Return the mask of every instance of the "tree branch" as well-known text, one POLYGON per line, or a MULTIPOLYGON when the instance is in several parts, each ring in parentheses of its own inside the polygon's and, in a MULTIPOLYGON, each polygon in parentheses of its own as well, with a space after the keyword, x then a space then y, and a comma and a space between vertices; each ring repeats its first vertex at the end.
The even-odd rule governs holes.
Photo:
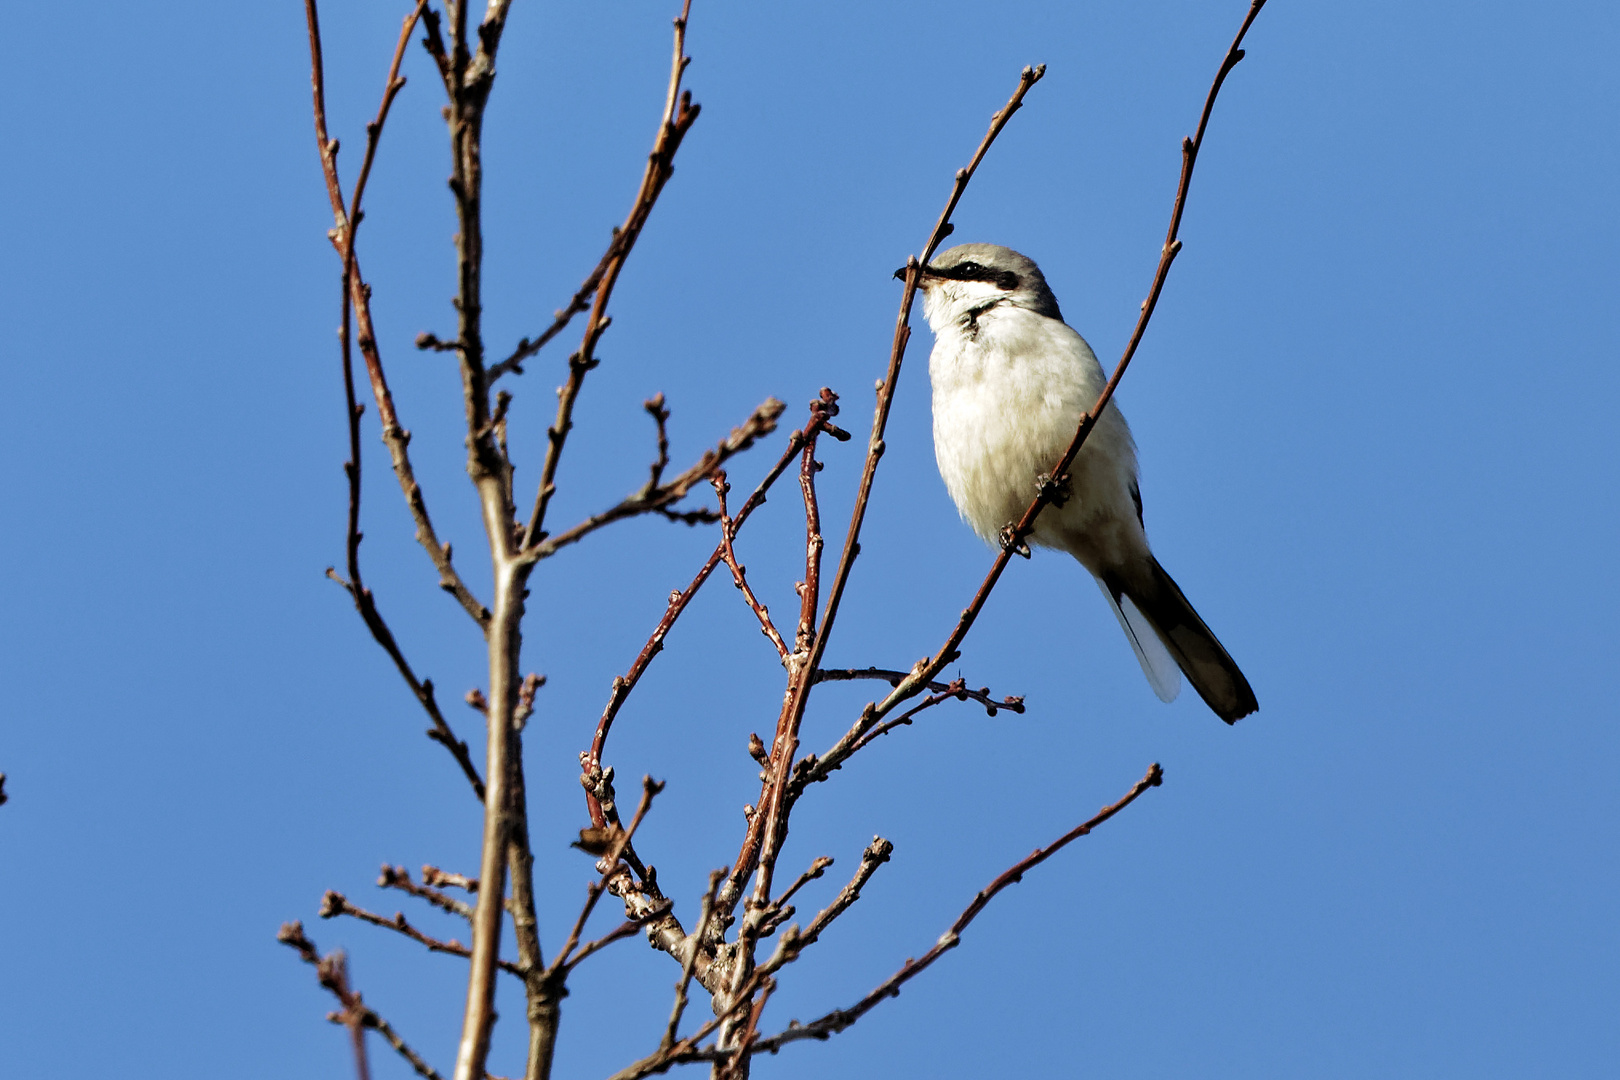
MULTIPOLYGON (((544 559, 602 527, 627 518, 651 512, 667 513, 667 507, 685 497, 695 485, 711 477, 730 458, 751 448, 757 440, 774 432, 785 405, 773 397, 758 406, 741 426, 735 428, 714 449, 706 450, 698 461, 667 484, 660 484, 662 464, 655 464, 653 481, 615 506, 594 516, 555 536, 548 537, 523 552, 521 558, 530 563, 544 559)), ((660 460, 667 465, 667 442, 660 422, 660 460)))
POLYGON ((717 495, 722 536, 721 543, 722 556, 732 575, 734 584, 761 625, 761 632, 771 641, 784 665, 789 661, 790 651, 772 620, 766 607, 757 598, 746 579, 746 569, 738 562, 734 548, 735 526, 727 511, 726 495, 730 488, 723 470, 710 477, 717 495))
POLYGON ((859 540, 878 465, 885 451, 884 435, 910 334, 909 318, 922 267, 944 239, 954 231, 950 218, 983 158, 1012 115, 1021 107, 1024 96, 1044 75, 1045 65, 1024 68, 1017 87, 1003 108, 993 115, 990 126, 967 167, 957 172, 950 196, 924 248, 921 260, 908 261, 907 273, 886 376, 879 386, 868 452, 844 544, 836 570, 809 667, 819 668, 854 561, 860 552, 859 540))
MULTIPOLYGON (((588 309, 591 301, 609 265, 623 253, 622 229, 614 225, 610 244, 594 268, 565 307, 554 312, 553 323, 532 340, 527 337, 522 338, 509 356, 490 368, 488 377, 491 383, 508 373, 523 375, 522 363, 537 353, 568 326, 574 316, 588 309)), ((431 347, 422 345, 419 339, 419 347, 431 347)))
MULTIPOLYGON (((668 606, 652 634, 625 675, 614 679, 609 700, 597 725, 590 750, 581 756, 582 772, 587 778, 593 770, 600 770, 607 738, 617 714, 653 660, 663 649, 665 639, 680 616, 723 558, 722 545, 717 546, 685 590, 671 594, 668 606)), ((813 411, 805 429, 793 432, 782 454, 734 516, 734 532, 740 529, 755 509, 764 503, 769 489, 783 473, 821 421, 813 411)), ((586 782, 587 807, 595 827, 603 827, 606 823, 600 803, 586 782)))
POLYGON ((629 872, 622 862, 625 853, 657 794, 662 791, 664 785, 648 776, 643 778, 643 792, 637 809, 628 828, 622 830, 605 843, 603 856, 597 864, 602 877, 588 888, 587 898, 563 947, 550 967, 549 972, 552 976, 565 971, 584 957, 574 955, 585 925, 612 878, 618 874, 629 872))
POLYGON ((930 966, 942 955, 960 943, 960 935, 998 893, 1022 880, 1022 875, 1124 809, 1149 788, 1162 783, 1162 769, 1155 763, 1124 797, 1065 834, 1045 848, 1039 848, 1004 872, 978 893, 931 949, 918 960, 908 960, 900 969, 852 1007, 834 1011, 808 1024, 794 1024, 779 1034, 755 1041, 750 1048, 751 1053, 774 1052, 789 1042, 810 1038, 825 1039, 849 1027, 886 998, 897 996, 901 987, 930 966))
MULTIPOLYGON (((814 672, 820 665, 853 562, 859 551, 859 538, 877 467, 885 449, 883 438, 910 329, 909 315, 919 276, 914 260, 909 266, 886 378, 879 386, 877 406, 862 475, 845 542, 819 627, 806 627, 807 657, 792 672, 771 755, 772 766, 761 795, 760 811, 754 816, 731 874, 718 899, 719 909, 728 915, 740 899, 743 881, 762 866, 761 856, 785 837, 785 810, 790 799, 788 782, 798 744, 797 733, 808 702, 814 672)), ((1044 73, 1044 67, 1023 69, 1019 84, 1005 106, 992 117, 991 124, 967 168, 959 170, 950 196, 924 250, 924 261, 953 229, 948 219, 986 152, 1031 87, 1044 73)), ((762 870, 755 889, 755 902, 761 905, 768 901, 770 870, 762 870)))
MULTIPOLYGON (((324 895, 318 914, 323 919, 348 916, 373 925, 392 930, 426 947, 429 951, 466 958, 470 957, 470 949, 456 940, 443 941, 426 934, 410 924, 403 913, 396 912, 392 919, 354 905, 344 895, 329 889, 324 895)), ((498 960, 499 969, 521 978, 525 973, 520 966, 509 961, 498 960)))
POLYGON ((316 968, 319 984, 336 996, 343 1008, 340 1012, 329 1014, 328 1018, 349 1028, 355 1052, 357 1072, 360 1080, 368 1080, 369 1072, 365 1057, 363 1034, 364 1029, 376 1029, 419 1075, 430 1080, 441 1080, 440 1075, 419 1056, 376 1011, 365 1005, 359 993, 352 990, 348 981, 345 957, 341 949, 321 958, 312 941, 305 935, 301 922, 284 923, 277 936, 278 941, 295 949, 303 960, 316 968))
MULTIPOLYGON (((324 174, 336 224, 331 236, 342 258, 343 276, 340 341, 350 456, 345 465, 349 492, 346 537, 347 581, 330 569, 327 574, 345 588, 375 640, 385 650, 434 725, 428 736, 448 748, 481 800, 485 789, 464 743, 458 740, 437 706, 431 680, 418 678, 377 608, 373 594, 364 585, 359 564, 361 480, 360 425, 362 407, 356 399, 351 350, 351 311, 360 317, 360 343, 383 422, 385 442, 389 443, 403 485, 409 475, 409 463, 403 452, 409 437, 400 431, 386 384, 369 315, 369 290, 360 275, 354 247, 364 189, 391 103, 404 84, 398 73, 408 35, 426 5, 419 3, 405 22, 376 119, 368 127, 367 151, 351 207, 345 208, 336 165, 338 142, 328 136, 325 111, 324 78, 316 0, 306 0, 316 132, 324 174), (400 438, 390 442, 390 432, 400 432, 400 438)), ((448 547, 438 549, 419 489, 412 478, 405 492, 415 514, 419 507, 418 535, 437 563, 440 554, 448 567, 448 547)))
POLYGON ((615 239, 620 249, 608 260, 598 287, 579 350, 569 358, 569 378, 560 392, 557 418, 548 432, 549 443, 533 510, 520 547, 527 549, 540 541, 549 502, 555 490, 555 480, 562 450, 572 426, 572 412, 587 372, 599 363, 593 352, 609 324, 606 309, 623 267, 662 190, 673 173, 673 159, 685 135, 700 113, 689 93, 680 94, 681 78, 690 59, 683 51, 691 0, 685 0, 682 13, 674 22, 674 52, 664 113, 633 208, 615 239))
POLYGON ((693 977, 697 960, 707 941, 717 887, 727 874, 724 868, 710 872, 708 888, 701 905, 699 919, 684 945, 681 976, 676 985, 676 994, 670 1017, 661 1044, 661 1049, 667 1050, 675 1045, 681 1018, 688 1003, 688 989, 693 977))
POLYGON ((398 889, 423 900, 444 911, 470 920, 472 916, 472 906, 426 885, 419 885, 412 881, 408 871, 403 867, 383 864, 377 884, 381 887, 398 889))
MULTIPOLYGON (((1002 709, 1021 714, 1025 711, 1024 697, 1010 695, 998 701, 992 697, 987 687, 974 691, 961 686, 962 680, 958 679, 948 683, 931 681, 925 686, 928 690, 938 693, 949 691, 960 686, 956 693, 959 700, 974 700, 983 705, 988 716, 993 717, 1002 709)), ((818 669, 812 677, 812 683, 872 679, 888 682, 892 687, 898 685, 910 673, 894 670, 870 667, 862 669, 818 669)))

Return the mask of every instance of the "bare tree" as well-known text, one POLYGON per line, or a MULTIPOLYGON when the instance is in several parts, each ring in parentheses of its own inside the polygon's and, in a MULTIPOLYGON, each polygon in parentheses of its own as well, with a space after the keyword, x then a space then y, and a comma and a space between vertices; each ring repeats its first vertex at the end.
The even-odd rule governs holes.
MULTIPOLYGON (((863 886, 892 855, 892 844, 876 838, 835 900, 801 926, 791 900, 833 862, 824 856, 781 888, 778 864, 798 802, 872 741, 952 699, 1020 712, 1023 700, 941 680, 1015 553, 1025 555, 1035 519, 1062 491, 1066 473, 1132 360, 1181 244, 1178 235, 1192 174, 1216 97, 1264 0, 1253 1, 1214 78, 1193 136, 1184 141, 1180 181, 1157 269, 1124 355, 1060 459, 1030 486, 1035 495, 1019 521, 1008 523, 995 561, 937 651, 906 669, 821 667, 857 557, 910 334, 909 319, 922 268, 952 230, 951 217, 980 163, 1045 69, 1027 67, 952 188, 920 255, 911 257, 851 516, 830 577, 824 577, 824 532, 817 490, 821 439, 847 440, 837 395, 824 388, 759 484, 739 502, 732 498, 725 465, 775 431, 785 406, 770 398, 690 466, 671 477, 663 395, 646 402, 658 438, 647 481, 636 493, 560 530, 547 520, 579 398, 610 320, 608 311, 619 276, 673 171, 674 159, 700 111, 683 85, 690 0, 677 19, 664 109, 632 208, 577 291, 545 328, 492 363, 482 333, 482 125, 510 0, 490 0, 481 21, 470 26, 466 0, 418 1, 405 18, 358 172, 346 196, 338 168, 338 142, 328 134, 317 0, 307 0, 316 136, 335 225, 329 234, 341 267, 341 368, 348 405, 348 509, 345 572, 331 571, 430 719, 429 737, 444 745, 484 808, 477 878, 426 866, 418 882, 403 868, 385 866, 379 882, 467 921, 470 943, 435 939, 398 914, 385 918, 328 891, 320 915, 355 917, 468 961, 468 984, 454 1080, 483 1080, 490 1045, 496 980, 503 973, 522 981, 529 1037, 525 1078, 549 1077, 563 996, 574 968, 615 941, 640 933, 670 956, 679 979, 666 1028, 648 1035, 648 1053, 613 1075, 628 1080, 690 1062, 709 1061, 716 1077, 745 1077, 753 1055, 844 1030, 951 949, 990 901, 1029 870, 1122 810, 1163 777, 1156 763, 1116 802, 1002 873, 975 896, 935 944, 851 1006, 763 1035, 761 1017, 783 971, 859 900, 863 886), (685 589, 673 595, 639 655, 614 685, 580 765, 587 823, 578 845, 597 857, 597 877, 560 948, 544 953, 536 913, 521 733, 544 679, 521 671, 526 585, 542 560, 618 521, 646 514, 719 527, 717 544, 685 589), (403 86, 401 60, 417 29, 443 84, 453 163, 450 186, 457 218, 457 333, 451 341, 423 333, 417 346, 455 354, 460 370, 469 477, 477 493, 493 568, 487 605, 464 579, 435 530, 390 391, 356 245, 366 186, 391 107, 403 86), (768 740, 750 734, 749 751, 763 770, 737 851, 683 920, 634 841, 663 784, 646 777, 628 820, 620 806, 606 749, 613 723, 695 595, 722 564, 786 671, 782 705, 768 740), (482 768, 440 710, 434 685, 408 660, 363 579, 360 552, 362 414, 353 361, 357 346, 395 475, 440 585, 479 627, 488 647, 488 686, 466 696, 488 721, 482 768), (568 365, 531 510, 520 517, 507 439, 510 392, 496 387, 582 316, 583 329, 568 365), (788 471, 795 471, 806 525, 799 611, 781 623, 756 596, 735 548, 738 533, 788 471), (873 680, 889 689, 861 710, 846 733, 821 753, 801 753, 800 728, 813 689, 824 681, 873 680), (592 939, 585 934, 596 907, 609 894, 623 907, 624 922, 592 939), (709 994, 713 1015, 699 1025, 683 1025, 693 982, 709 994), (681 508, 682 500, 705 483, 717 496, 717 510, 681 508), (500 938, 509 912, 516 957, 503 958, 500 938)), ((279 937, 312 965, 341 1008, 330 1017, 351 1031, 358 1074, 367 1077, 364 1031, 378 1030, 422 1077, 440 1076, 350 987, 342 952, 322 957, 299 923, 288 923, 279 937)))

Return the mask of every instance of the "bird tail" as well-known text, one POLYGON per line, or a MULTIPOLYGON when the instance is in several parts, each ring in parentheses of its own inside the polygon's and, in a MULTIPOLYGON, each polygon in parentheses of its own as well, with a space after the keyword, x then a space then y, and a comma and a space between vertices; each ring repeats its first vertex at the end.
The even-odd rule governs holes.
POLYGON ((1150 554, 1139 572, 1126 577, 1110 574, 1099 580, 1155 693, 1164 701, 1173 700, 1179 691, 1178 667, 1209 707, 1229 724, 1258 710, 1258 703, 1248 681, 1163 567, 1150 554))

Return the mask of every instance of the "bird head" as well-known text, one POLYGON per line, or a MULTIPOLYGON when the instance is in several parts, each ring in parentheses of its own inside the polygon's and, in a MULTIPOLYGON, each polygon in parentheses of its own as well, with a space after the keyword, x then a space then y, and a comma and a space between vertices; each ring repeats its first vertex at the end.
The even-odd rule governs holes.
MULTIPOLYGON (((971 310, 992 302, 1001 301, 1053 318, 1062 319, 1057 303, 1037 265, 1024 255, 1000 245, 974 243, 955 246, 938 254, 933 261, 921 268, 918 286, 923 296, 925 315, 936 331, 971 310)), ((903 267, 895 276, 903 279, 907 271, 903 267)))

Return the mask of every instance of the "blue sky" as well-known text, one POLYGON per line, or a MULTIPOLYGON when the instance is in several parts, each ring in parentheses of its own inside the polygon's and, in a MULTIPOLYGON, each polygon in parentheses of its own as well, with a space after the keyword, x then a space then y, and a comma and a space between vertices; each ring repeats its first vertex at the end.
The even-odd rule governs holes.
MULTIPOLYGON (((983 883, 1164 764, 1166 785, 1005 893, 937 967, 831 1044, 798 1045, 758 1065, 759 1075, 1602 1076, 1620 1053, 1620 933, 1617 513, 1616 11, 1598 3, 1273 3, 1221 97, 1183 227, 1184 251, 1119 399, 1140 442, 1147 524, 1157 552, 1251 678, 1262 712, 1228 730, 1191 695, 1161 706, 1084 572, 1050 553, 1013 567, 967 645, 964 678, 1029 700, 1025 716, 945 709, 873 747, 802 806, 784 863, 839 860, 802 907, 824 904, 876 832, 897 846, 858 906, 784 980, 765 1027, 848 1004, 934 940, 983 883)), ((475 869, 477 816, 462 782, 324 567, 341 560, 344 438, 335 342, 337 279, 312 132, 301 6, 184 3, 16 9, 0 191, 0 507, 0 710, 0 882, 0 1071, 14 1075, 348 1077, 347 1049, 308 970, 273 940, 279 922, 301 917, 322 949, 344 945, 365 996, 441 1069, 451 1064, 465 969, 371 928, 314 919, 326 887, 387 913, 401 905, 372 886, 379 862, 475 869)), ((1241 3, 754 5, 696 2, 688 84, 705 107, 618 292, 560 481, 558 519, 585 515, 639 485, 652 444, 641 400, 665 392, 679 464, 774 393, 795 417, 823 384, 842 393, 848 427, 864 431, 899 297, 889 273, 921 245, 950 185, 1026 62, 1049 65, 956 213, 957 239, 1005 243, 1031 255, 1106 364, 1119 355, 1158 256, 1180 154, 1241 3)), ((499 345, 536 331, 577 285, 629 204, 663 96, 671 5, 537 5, 515 3, 487 129, 488 338, 499 345)), ((527 740, 543 933, 558 941, 584 893, 589 861, 565 845, 584 817, 574 773, 608 688, 713 543, 705 533, 649 521, 623 524, 540 568, 524 666, 550 676, 527 740)), ((691 911, 710 869, 730 861, 757 783, 744 740, 773 716, 780 674, 734 589, 713 583, 621 718, 610 757, 620 776, 668 780, 642 843, 668 891, 691 911)), ((362 249, 390 373, 436 519, 471 566, 481 545, 461 452, 454 370, 409 342, 453 325, 448 164, 433 78, 415 48, 372 185, 362 249)), ((905 667, 937 646, 991 560, 955 513, 933 468, 921 326, 900 387, 870 525, 829 663, 905 667)), ((366 565, 384 610, 449 702, 482 680, 479 642, 415 545, 373 428, 367 427, 366 565)), ((558 1076, 605 1075, 654 1045, 677 973, 667 958, 631 941, 587 964, 565 1006, 558 1076)), ((405 4, 356 0, 324 11, 332 120, 350 178, 405 4)), ((767 602, 788 609, 802 523, 780 497, 744 531, 741 553, 767 602)), ((517 379, 513 439, 521 486, 534 483, 565 347, 517 379)), ((817 693, 805 744, 831 743, 868 696, 836 686, 817 693)), ((824 451, 828 519, 843 522, 858 473, 857 443, 824 451)), ((518 1071, 521 1033, 504 1022, 490 1068, 518 1071)), ((750 485, 778 440, 732 471, 750 485)), ((374 1043, 377 1076, 409 1073, 374 1043)))

